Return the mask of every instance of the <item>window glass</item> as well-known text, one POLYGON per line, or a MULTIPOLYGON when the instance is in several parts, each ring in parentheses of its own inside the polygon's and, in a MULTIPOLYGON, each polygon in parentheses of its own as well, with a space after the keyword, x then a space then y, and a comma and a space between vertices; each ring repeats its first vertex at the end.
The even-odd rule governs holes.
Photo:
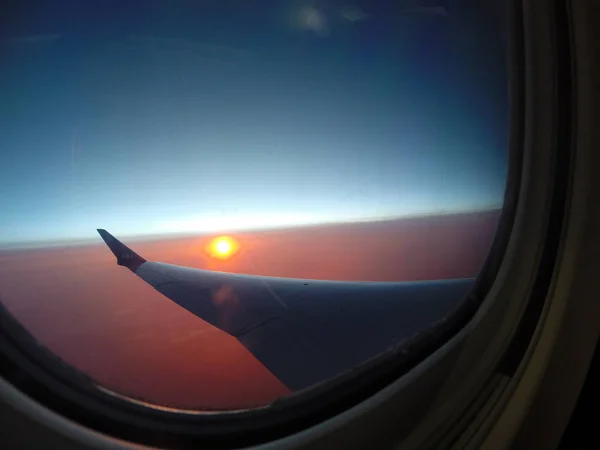
MULTIPOLYGON (((2 33, 0 84, 0 292, 2 304, 48 349, 107 389, 143 401, 177 407, 210 410, 236 409, 262 405, 332 375, 314 368, 326 363, 314 348, 342 355, 335 371, 340 372, 385 350, 444 317, 463 297, 486 258, 497 227, 507 177, 507 108, 506 61, 500 20, 478 2, 396 1, 262 1, 174 2, 154 1, 96 5, 92 2, 47 3, 36 8, 16 8, 2 33), (215 317, 191 312, 177 304, 180 293, 157 287, 118 264, 95 229, 105 229, 146 260, 213 271, 308 280, 304 292, 271 281, 259 289, 239 282, 211 291, 215 317), (290 375, 289 354, 295 354, 308 375, 290 375), (312 284, 314 280, 329 280, 353 284, 312 284)), ((200 289, 190 277, 185 289, 200 289)))

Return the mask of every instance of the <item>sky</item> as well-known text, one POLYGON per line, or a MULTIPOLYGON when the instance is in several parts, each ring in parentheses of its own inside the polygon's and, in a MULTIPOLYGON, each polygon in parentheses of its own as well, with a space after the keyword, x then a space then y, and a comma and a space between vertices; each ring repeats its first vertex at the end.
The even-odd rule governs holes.
POLYGON ((143 3, 47 2, 44 8, 15 8, 0 37, 0 246, 23 242, 96 238, 96 228, 105 228, 119 236, 225 231, 390 218, 501 207, 507 170, 507 98, 505 56, 484 23, 452 9, 401 7, 392 2, 282 1, 165 2, 156 0, 143 3))

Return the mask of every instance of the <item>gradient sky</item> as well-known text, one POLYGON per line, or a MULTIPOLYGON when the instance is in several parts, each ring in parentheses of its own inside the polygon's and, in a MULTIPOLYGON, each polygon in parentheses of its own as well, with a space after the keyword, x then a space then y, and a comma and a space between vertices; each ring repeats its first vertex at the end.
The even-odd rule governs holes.
POLYGON ((121 236, 178 232, 213 231, 348 221, 489 208, 501 205, 507 168, 507 127, 506 68, 500 42, 491 41, 483 25, 452 9, 418 9, 369 3, 281 1, 155 2, 106 2, 99 8, 92 2, 48 2, 43 9, 19 8, 2 32, 0 90, 0 245, 39 240, 96 238, 95 229, 101 227, 121 236))

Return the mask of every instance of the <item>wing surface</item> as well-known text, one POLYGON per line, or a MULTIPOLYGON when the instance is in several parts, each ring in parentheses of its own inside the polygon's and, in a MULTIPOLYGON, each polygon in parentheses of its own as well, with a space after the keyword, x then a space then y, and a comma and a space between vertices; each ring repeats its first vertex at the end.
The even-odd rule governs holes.
POLYGON ((104 230, 98 231, 116 257, 118 264, 123 265, 166 297, 208 323, 235 337, 276 376, 292 390, 299 390, 348 370, 417 332, 445 316, 464 298, 475 279, 463 279, 417 282, 337 282, 253 276, 210 271, 145 260, 104 230))

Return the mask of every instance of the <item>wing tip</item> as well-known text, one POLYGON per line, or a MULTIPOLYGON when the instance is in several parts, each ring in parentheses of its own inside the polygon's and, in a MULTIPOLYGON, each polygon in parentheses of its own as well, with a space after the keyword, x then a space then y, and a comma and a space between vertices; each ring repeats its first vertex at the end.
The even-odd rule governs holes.
POLYGON ((106 244, 117 259, 117 264, 128 268, 132 271, 135 272, 139 266, 147 261, 124 244, 104 229, 98 228, 97 231, 106 244))

